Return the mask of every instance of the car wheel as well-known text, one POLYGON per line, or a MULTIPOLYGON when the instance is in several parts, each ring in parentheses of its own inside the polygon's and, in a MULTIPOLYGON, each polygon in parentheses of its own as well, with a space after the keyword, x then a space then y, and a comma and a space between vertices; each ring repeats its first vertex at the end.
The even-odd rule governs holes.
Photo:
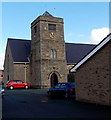
POLYGON ((67 98, 69 97, 69 94, 67 93, 66 92, 64 97, 67 98))
POLYGON ((9 89, 12 90, 15 88, 12 86, 10 86, 9 89))
POLYGON ((25 87, 25 89, 28 89, 29 88, 27 84, 25 87))

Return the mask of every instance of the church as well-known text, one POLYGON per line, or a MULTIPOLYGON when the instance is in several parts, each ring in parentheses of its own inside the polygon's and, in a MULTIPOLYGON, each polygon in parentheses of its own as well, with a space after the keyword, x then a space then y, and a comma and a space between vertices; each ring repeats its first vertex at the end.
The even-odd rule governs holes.
POLYGON ((67 76, 69 73, 69 69, 71 68, 77 63, 93 49, 96 45, 89 44, 71 43, 65 43, 64 36, 64 23, 63 18, 60 18, 52 16, 51 14, 46 11, 43 15, 41 15, 34 20, 31 24, 31 40, 20 39, 12 38, 8 38, 7 43, 5 54, 4 67, 4 78, 5 84, 8 80, 15 79, 19 79, 29 83, 34 87, 39 88, 45 88, 52 87, 58 83, 61 82, 67 82, 67 76))

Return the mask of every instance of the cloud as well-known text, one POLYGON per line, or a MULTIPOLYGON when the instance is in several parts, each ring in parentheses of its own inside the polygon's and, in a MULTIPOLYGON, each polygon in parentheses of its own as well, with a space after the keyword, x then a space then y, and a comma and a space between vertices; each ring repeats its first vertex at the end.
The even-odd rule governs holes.
POLYGON ((111 29, 105 27, 103 28, 93 29, 91 32, 90 39, 90 43, 97 44, 101 41, 109 34, 111 29))
POLYGON ((4 59, 5 54, 4 53, 0 53, 0 69, 3 69, 4 59))

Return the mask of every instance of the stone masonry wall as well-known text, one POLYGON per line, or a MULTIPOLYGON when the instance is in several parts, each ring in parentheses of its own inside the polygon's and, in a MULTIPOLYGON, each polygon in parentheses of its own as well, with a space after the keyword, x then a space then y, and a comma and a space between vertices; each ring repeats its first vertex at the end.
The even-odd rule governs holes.
POLYGON ((70 70, 73 66, 74 67, 75 64, 67 64, 67 73, 68 75, 70 70))
POLYGON ((67 82, 67 77, 66 79, 67 75, 66 67, 63 61, 49 60, 45 61, 47 60, 44 61, 43 59, 42 63, 43 67, 42 68, 41 75, 42 81, 41 79, 42 84, 41 82, 42 86, 50 87, 51 86, 51 82, 50 78, 52 74, 53 73, 57 74, 58 78, 58 82, 67 82))
MULTIPOLYGON (((93 56, 84 64, 79 68, 78 67, 76 74, 75 72, 76 82, 76 100, 80 101, 84 101, 98 104, 102 104, 109 105, 109 97, 111 94, 111 79, 109 79, 109 77, 111 74, 109 65, 111 65, 111 62, 109 58, 110 53, 109 48, 111 51, 111 42, 110 42, 100 50, 93 56)), ((111 104, 111 96, 110 98, 110 106, 111 104)))
POLYGON ((29 64, 24 65, 26 64, 22 64, 18 63, 20 64, 14 64, 14 79, 18 80, 22 80, 22 81, 30 83, 30 73, 29 64))
POLYGON ((7 81, 13 79, 14 79, 14 66, 11 52, 9 44, 8 43, 6 50, 5 56, 4 67, 4 79, 5 85, 7 81))
POLYGON ((66 82, 67 80, 67 69, 66 62, 65 45, 64 36, 63 23, 63 19, 54 17, 44 16, 39 16, 37 19, 32 22, 31 27, 32 44, 31 47, 32 54, 31 63, 32 73, 32 77, 33 85, 35 82, 35 85, 42 88, 43 87, 50 87, 50 78, 52 73, 56 73, 56 74, 58 78, 58 82, 66 82), (48 27, 49 24, 56 24, 56 30, 49 30, 48 27), (51 50, 56 50, 57 54, 57 57, 55 58, 51 58, 51 50), (55 36, 52 38, 50 37, 50 33, 53 32, 55 36), (35 28, 36 30, 38 32, 35 32, 35 28))

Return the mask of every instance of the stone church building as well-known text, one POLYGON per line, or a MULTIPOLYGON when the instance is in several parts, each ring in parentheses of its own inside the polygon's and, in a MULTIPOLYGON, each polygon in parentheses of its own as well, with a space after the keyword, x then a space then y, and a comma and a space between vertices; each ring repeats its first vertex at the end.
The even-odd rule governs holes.
POLYGON ((95 45, 85 44, 69 43, 65 43, 64 36, 64 22, 62 18, 55 17, 50 14, 51 13, 45 12, 44 14, 40 16, 31 23, 31 40, 27 40, 11 38, 8 38, 5 55, 4 66, 4 74, 5 84, 8 80, 15 79, 20 79, 31 84, 32 86, 41 88, 48 87, 52 87, 59 82, 67 82, 67 76, 69 69, 73 66, 78 62, 95 47, 95 45))

